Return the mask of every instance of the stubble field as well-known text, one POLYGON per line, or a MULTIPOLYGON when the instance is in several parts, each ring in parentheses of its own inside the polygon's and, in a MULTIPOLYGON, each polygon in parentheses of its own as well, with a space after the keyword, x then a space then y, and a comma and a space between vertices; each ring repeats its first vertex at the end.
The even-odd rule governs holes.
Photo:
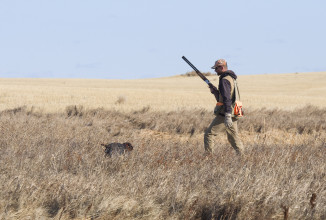
MULTIPOLYGON (((213 118, 214 99, 203 82, 197 77, 179 77, 139 80, 84 80, 0 79, 0 219, 191 219, 326 219, 326 158, 326 77, 325 73, 300 73, 278 75, 240 76, 239 81, 243 103, 246 107, 246 117, 239 121, 240 134, 246 148, 246 155, 239 159, 228 144, 225 133, 216 137, 216 147, 212 157, 206 158, 203 153, 203 133, 213 118), (127 156, 110 158, 105 157, 100 143, 127 142, 134 144, 134 151, 127 156)), ((218 83, 216 76, 211 78, 212 82, 218 83)))
MULTIPOLYGON (((34 109, 32 111, 41 111, 55 113, 60 112, 64 112, 66 107, 72 105, 81 105, 87 109, 101 108, 112 109, 123 112, 139 110, 150 105, 151 111, 166 111, 201 109, 205 109, 211 111, 214 106, 215 99, 209 92, 206 84, 198 77, 190 77, 176 76, 164 78, 133 80, 100 80, 76 79, 0 79, 0 110, 10 109, 23 106, 34 109)), ((318 73, 274 74, 240 76, 238 80, 240 87, 242 99, 246 106, 253 109, 262 108, 279 108, 289 110, 302 107, 308 104, 314 105, 320 107, 326 107, 325 97, 326 91, 326 72, 320 72, 318 73)), ((212 83, 218 85, 218 76, 209 77, 212 83)))

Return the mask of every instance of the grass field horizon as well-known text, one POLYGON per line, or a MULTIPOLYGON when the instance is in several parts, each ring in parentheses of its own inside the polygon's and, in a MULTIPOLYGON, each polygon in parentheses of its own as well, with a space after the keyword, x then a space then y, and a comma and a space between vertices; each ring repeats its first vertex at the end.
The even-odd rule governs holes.
MULTIPOLYGON (((102 107, 108 109, 113 109, 121 111, 132 111, 141 109, 148 106, 153 110, 160 110, 169 111, 185 109, 202 108, 208 110, 212 110, 215 101, 214 97, 210 94, 206 84, 198 77, 171 76, 173 77, 132 80, 85 79, 4 79, 0 79, 0 110, 25 106, 35 110, 54 113, 55 112, 64 112, 66 106, 73 105, 81 105, 88 109, 102 107)), ((263 107, 270 108, 277 108, 291 110, 307 105, 313 105, 321 107, 326 107, 326 72, 310 73, 274 74, 250 75, 238 76, 238 82, 240 86, 242 101, 247 108, 258 109, 263 107)), ((210 76, 209 78, 213 84, 218 85, 218 76, 210 76)))
MULTIPOLYGON (((326 157, 326 71, 321 73, 271 74, 239 77, 241 96, 246 110, 245 117, 239 120, 239 133, 245 147, 245 157, 238 158, 227 140, 226 134, 222 133, 216 137, 213 156, 204 157, 203 133, 214 117, 212 111, 216 101, 205 84, 199 77, 176 76, 167 78, 132 80, 46 79, 0 79, 0 219, 173 219, 326 219, 326 157), (102 143, 129 142, 135 147, 129 155, 111 158, 105 157, 102 143)), ((219 79, 215 76, 209 76, 210 80, 217 86, 219 79)))

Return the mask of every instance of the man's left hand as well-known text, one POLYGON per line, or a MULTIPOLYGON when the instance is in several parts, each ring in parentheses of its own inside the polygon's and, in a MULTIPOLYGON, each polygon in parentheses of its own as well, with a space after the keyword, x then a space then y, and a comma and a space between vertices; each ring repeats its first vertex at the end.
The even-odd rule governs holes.
POLYGON ((225 113, 225 122, 224 122, 226 127, 229 128, 231 128, 233 124, 231 114, 229 113, 225 113))

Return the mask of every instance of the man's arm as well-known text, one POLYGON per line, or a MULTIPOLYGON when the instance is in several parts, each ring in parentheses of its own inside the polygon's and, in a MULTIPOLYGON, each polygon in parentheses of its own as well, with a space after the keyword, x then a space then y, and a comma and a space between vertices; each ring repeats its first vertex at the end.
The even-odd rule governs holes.
POLYGON ((221 81, 221 85, 219 87, 220 92, 223 99, 223 102, 225 113, 232 113, 232 109, 231 107, 232 103, 231 94, 231 87, 230 82, 226 79, 222 79, 221 81))
POLYGON ((232 106, 231 93, 231 86, 229 81, 225 79, 223 79, 222 78, 221 83, 220 91, 223 98, 223 103, 225 111, 225 119, 224 123, 227 128, 231 128, 233 124, 232 119, 232 111, 231 104, 232 106))

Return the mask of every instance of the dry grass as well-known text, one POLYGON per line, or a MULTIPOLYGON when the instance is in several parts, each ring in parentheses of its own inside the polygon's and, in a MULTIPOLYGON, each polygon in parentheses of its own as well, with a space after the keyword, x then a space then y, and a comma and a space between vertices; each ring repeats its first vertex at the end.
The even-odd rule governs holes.
MULTIPOLYGON (((129 112, 142 109, 145 106, 149 106, 152 111, 170 111, 186 109, 190 110, 203 108, 211 112, 214 105, 215 99, 210 93, 205 83, 198 77, 185 77, 178 76, 173 77, 154 79, 130 80, 88 80, 66 79, 0 79, 0 110, 25 106, 36 111, 56 113, 65 111, 66 106, 73 105, 82 105, 86 109, 92 109, 101 107, 124 112, 129 112)), ((269 108, 277 108, 291 110, 302 107, 308 104, 321 107, 326 107, 326 75, 324 71, 319 73, 277 74, 273 74, 246 76, 239 76, 239 81, 241 93, 241 97, 245 107, 253 109, 259 109, 263 107, 269 108)), ((210 81, 217 85, 218 81, 217 76, 209 76, 210 81)))
POLYGON ((220 138, 214 154, 211 158, 203 158, 203 131, 212 119, 211 113, 204 109, 191 110, 161 111, 152 111, 150 106, 136 111, 124 112, 100 108, 91 110, 79 105, 66 107, 64 113, 44 113, 25 107, 0 111, 0 219, 44 219, 48 218, 61 219, 326 219, 325 161, 326 141, 326 109, 309 106, 295 111, 275 110, 247 110, 247 116, 239 124, 247 155, 242 159, 237 157, 227 142, 224 133, 220 138), (100 143, 130 141, 136 149, 128 156, 109 159, 104 157, 100 143))
MULTIPOLYGON (((240 134, 246 147, 246 156, 240 159, 236 156, 223 133, 218 139, 214 155, 210 159, 203 156, 203 132, 213 118, 211 113, 215 100, 204 83, 197 77, 185 77, 179 76, 159 79, 123 80, 0 79, 0 219, 192 219, 326 219, 325 157, 326 145, 326 73, 299 73, 275 75, 239 76, 239 82, 243 101, 246 108, 246 117, 239 122, 240 134), (124 157, 106 158, 100 144, 110 142, 131 142, 135 147, 133 153, 124 157)), ((217 85, 217 76, 209 76, 210 80, 217 85)))

